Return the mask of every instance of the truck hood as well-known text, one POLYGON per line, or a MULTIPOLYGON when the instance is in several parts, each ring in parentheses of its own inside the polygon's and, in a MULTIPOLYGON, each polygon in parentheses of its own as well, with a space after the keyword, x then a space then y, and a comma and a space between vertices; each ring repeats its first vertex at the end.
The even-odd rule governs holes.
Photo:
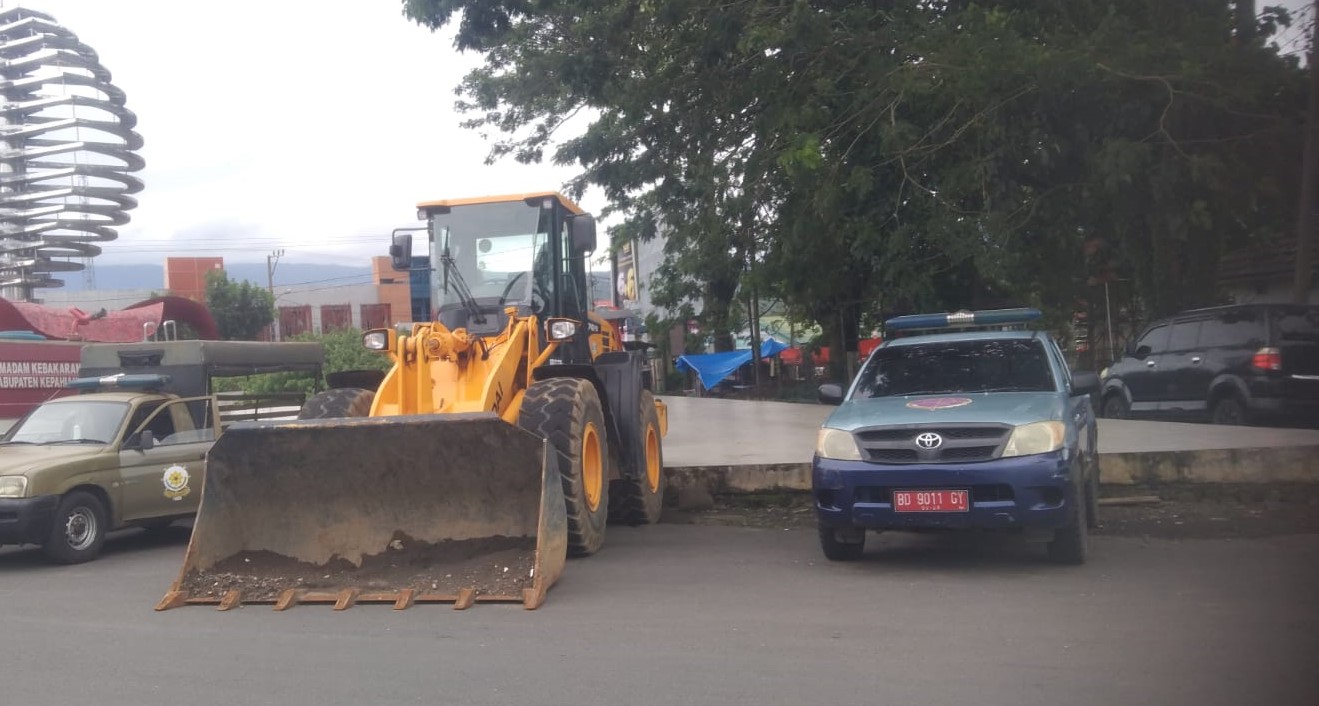
POLYGON ((1019 425, 1042 421, 1062 419, 1063 410, 1060 392, 996 392, 919 396, 854 399, 843 403, 825 422, 824 426, 848 431, 875 426, 895 426, 919 424, 997 423, 1019 425))
POLYGON ((0 446, 0 475, 10 475, 21 474, 34 469, 41 468, 77 458, 85 458, 101 452, 106 446, 95 444, 34 445, 18 444, 0 446))

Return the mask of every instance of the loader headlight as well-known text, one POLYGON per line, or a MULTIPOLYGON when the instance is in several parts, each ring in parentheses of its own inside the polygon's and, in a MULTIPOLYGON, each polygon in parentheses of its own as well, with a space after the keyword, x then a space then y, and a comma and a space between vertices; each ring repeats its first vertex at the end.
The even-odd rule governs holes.
POLYGON ((570 339, 576 334, 578 326, 578 322, 570 319, 552 319, 547 322, 547 336, 550 341, 565 341, 570 339))
POLYGON ((1003 457, 1009 457, 1040 454, 1055 451, 1062 447, 1065 437, 1065 429, 1063 423, 1056 421, 1045 421, 1018 426, 1014 429, 1003 453, 1003 457))
POLYGON ((26 495, 28 479, 24 476, 0 476, 0 498, 21 498, 26 495))
POLYGON ((388 332, 385 330, 372 330, 365 333, 362 340, 364 347, 370 350, 381 351, 388 349, 388 332))
POLYGON ((859 449, 851 433, 843 430, 824 427, 818 432, 816 454, 823 458, 842 460, 861 460, 859 449))

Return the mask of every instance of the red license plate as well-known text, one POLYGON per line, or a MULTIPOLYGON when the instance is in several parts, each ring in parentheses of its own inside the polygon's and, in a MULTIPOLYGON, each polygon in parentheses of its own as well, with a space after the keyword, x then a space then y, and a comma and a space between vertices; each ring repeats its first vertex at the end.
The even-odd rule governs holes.
POLYGON ((894 490, 893 495, 893 505, 895 512, 969 512, 969 494, 967 490, 894 490))

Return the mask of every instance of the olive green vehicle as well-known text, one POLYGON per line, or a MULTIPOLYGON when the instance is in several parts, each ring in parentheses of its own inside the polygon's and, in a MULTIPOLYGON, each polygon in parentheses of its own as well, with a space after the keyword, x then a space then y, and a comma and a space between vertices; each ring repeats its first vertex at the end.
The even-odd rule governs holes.
MULTIPOLYGON (((319 344, 191 341, 165 341, 134 344, 89 344, 83 347, 79 378, 68 384, 83 393, 51 399, 30 411, 0 437, 0 544, 39 544, 52 561, 69 564, 89 561, 99 554, 109 531, 134 526, 156 532, 196 513, 201 495, 205 456, 228 422, 236 418, 229 395, 213 394, 210 381, 216 377, 299 370, 320 377, 325 352, 319 344)), ((238 401, 245 419, 259 418, 262 412, 249 396, 238 401)))

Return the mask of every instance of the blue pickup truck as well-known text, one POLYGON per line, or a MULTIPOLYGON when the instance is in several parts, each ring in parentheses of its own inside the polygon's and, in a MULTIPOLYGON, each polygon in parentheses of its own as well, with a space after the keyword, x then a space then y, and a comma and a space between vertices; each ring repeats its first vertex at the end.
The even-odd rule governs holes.
POLYGON ((813 463, 812 483, 822 549, 828 560, 856 560, 862 555, 867 530, 1000 530, 1018 532, 1032 540, 1046 542, 1051 560, 1078 565, 1086 560, 1088 530, 1095 526, 1098 482, 1097 429, 1091 398, 1101 386, 1095 373, 1072 373, 1058 345, 1045 333, 1028 328, 1041 314, 1032 308, 895 317, 885 324, 890 338, 874 350, 847 390, 833 383, 819 387, 820 401, 839 405, 820 428, 813 463))

